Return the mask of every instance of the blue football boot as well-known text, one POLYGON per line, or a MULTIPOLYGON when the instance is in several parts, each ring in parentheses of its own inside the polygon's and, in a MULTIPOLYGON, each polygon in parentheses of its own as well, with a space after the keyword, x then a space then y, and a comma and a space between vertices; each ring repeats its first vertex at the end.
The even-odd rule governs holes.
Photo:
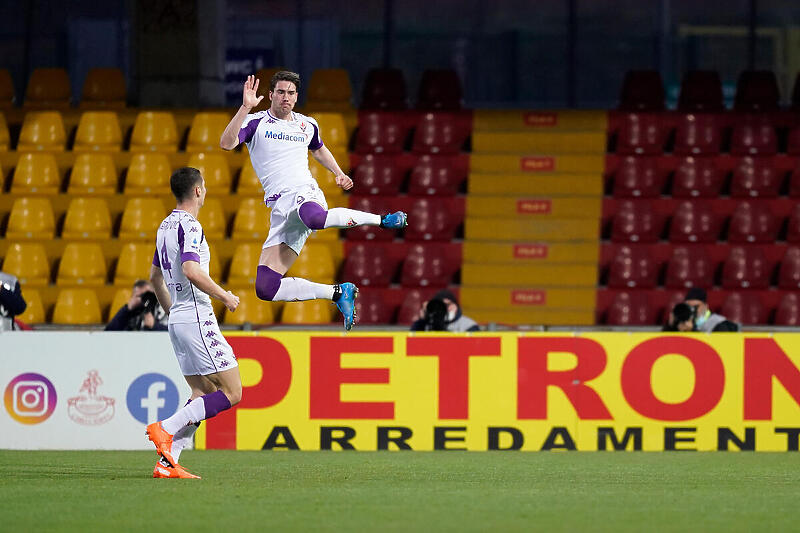
POLYGON ((338 298, 333 301, 344 317, 344 324, 345 330, 349 331, 353 326, 356 318, 354 302, 356 297, 358 296, 358 288, 352 283, 347 282, 339 285, 337 287, 338 298))
POLYGON ((380 223, 380 227, 388 229, 400 229, 405 227, 408 225, 407 220, 407 214, 401 211, 399 211, 394 213, 383 215, 380 223))

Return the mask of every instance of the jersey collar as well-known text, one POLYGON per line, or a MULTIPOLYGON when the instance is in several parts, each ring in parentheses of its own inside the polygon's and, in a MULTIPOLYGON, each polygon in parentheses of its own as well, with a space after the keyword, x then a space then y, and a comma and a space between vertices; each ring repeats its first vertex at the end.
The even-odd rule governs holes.
POLYGON ((290 122, 294 122, 296 121, 296 117, 294 111, 291 112, 291 118, 290 120, 286 120, 282 119, 276 117, 272 114, 270 109, 267 109, 267 115, 272 119, 277 121, 290 122))

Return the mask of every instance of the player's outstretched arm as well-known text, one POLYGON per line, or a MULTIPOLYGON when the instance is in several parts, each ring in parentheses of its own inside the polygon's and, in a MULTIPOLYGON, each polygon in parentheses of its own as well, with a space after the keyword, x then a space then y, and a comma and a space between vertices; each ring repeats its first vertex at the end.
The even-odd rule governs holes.
POLYGON ((344 190, 350 190, 353 186, 353 180, 342 171, 329 149, 323 145, 318 149, 311 152, 313 156, 317 161, 334 174, 336 184, 344 190))
POLYGON ((223 302, 230 311, 235 311, 239 304, 239 297, 230 292, 223 289, 206 273, 203 271, 198 262, 189 260, 182 263, 182 270, 184 274, 194 286, 201 290, 210 296, 223 302))
POLYGON ((231 150, 239 144, 238 134, 245 119, 250 110, 261 102, 264 96, 257 96, 259 81, 254 75, 249 75, 243 86, 243 103, 237 111, 237 112, 226 127, 220 139, 220 147, 226 150, 231 150))
POLYGON ((150 280, 159 303, 166 313, 169 314, 171 306, 171 298, 165 283, 161 269, 155 265, 151 265, 150 280))

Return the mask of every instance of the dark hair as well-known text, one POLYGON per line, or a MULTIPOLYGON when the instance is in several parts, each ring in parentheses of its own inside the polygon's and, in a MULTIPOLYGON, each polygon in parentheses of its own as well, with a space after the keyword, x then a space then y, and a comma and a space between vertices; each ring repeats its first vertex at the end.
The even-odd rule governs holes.
POLYGON ((694 318, 695 311, 692 307, 685 303, 677 303, 672 310, 672 314, 676 323, 681 323, 694 318))
POLYGON ((139 279, 134 282, 133 287, 135 289, 145 287, 150 285, 149 281, 143 279, 139 279))
POLYGON ((182 167, 175 171, 170 178, 170 186, 173 194, 178 202, 188 199, 191 191, 202 182, 202 176, 198 169, 191 167, 182 167))
POLYGON ((270 92, 274 90, 276 86, 278 81, 286 81, 290 82, 294 84, 297 91, 299 92, 300 88, 300 78, 299 74, 289 71, 284 70, 276 72, 271 78, 270 81, 270 92))
POLYGON ((698 300, 703 302, 707 302, 707 295, 705 290, 697 287, 693 287, 688 290, 684 300, 698 300))

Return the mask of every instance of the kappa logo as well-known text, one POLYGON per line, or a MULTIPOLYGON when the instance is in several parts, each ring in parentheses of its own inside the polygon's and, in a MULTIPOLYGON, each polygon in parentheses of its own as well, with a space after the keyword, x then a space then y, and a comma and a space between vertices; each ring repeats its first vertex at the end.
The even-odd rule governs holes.
POLYGON ((190 230, 188 231, 191 232, 197 232, 199 231, 197 227, 196 226, 192 226, 190 230))
POLYGON ((272 202, 278 200, 281 196, 281 194, 276 194, 269 196, 266 201, 268 202, 272 202))
POLYGON ((213 348, 221 344, 218 340, 215 339, 208 345, 213 348))
POLYGON ((301 204, 305 201, 305 198, 302 196, 298 196, 296 201, 298 205, 301 204))
POLYGON ((83 382, 79 390, 79 396, 68 398, 68 416, 75 422, 84 425, 94 426, 104 424, 113 418, 115 411, 115 399, 97 394, 98 386, 103 384, 103 380, 101 379, 97 370, 91 370, 87 373, 87 377, 83 382))
POLYGON ((271 118, 266 121, 271 124, 275 124, 276 123, 275 119, 274 119, 271 118))

